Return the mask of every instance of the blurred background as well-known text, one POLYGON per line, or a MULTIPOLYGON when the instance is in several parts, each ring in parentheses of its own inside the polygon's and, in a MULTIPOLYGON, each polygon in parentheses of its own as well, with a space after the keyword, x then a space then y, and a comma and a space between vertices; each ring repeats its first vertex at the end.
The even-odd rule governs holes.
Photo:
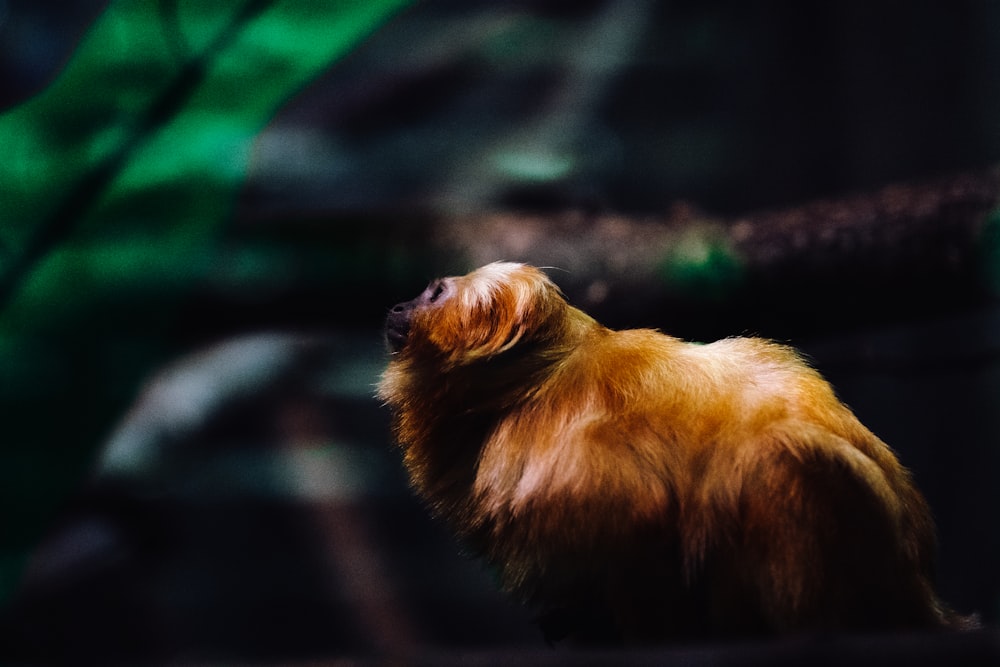
MULTIPOLYGON (((389 306, 417 295, 429 279, 502 258, 546 265, 572 301, 614 327, 649 326, 695 340, 760 333, 801 347, 869 427, 894 447, 927 496, 939 523, 939 592, 955 607, 994 624, 1000 616, 1000 215, 1000 5, 988 2, 923 3, 661 2, 598 0, 308 2, 304 0, 0 0, 0 658, 27 664, 277 663, 340 658, 502 656, 545 649, 529 615, 496 592, 492 575, 470 560, 410 494, 374 388, 386 360, 380 325, 389 306)), ((981 638, 949 641, 946 655, 916 637, 884 647, 887 655, 997 657, 997 644, 981 638)), ((722 646, 683 654, 689 664, 736 664, 749 659, 722 646)))

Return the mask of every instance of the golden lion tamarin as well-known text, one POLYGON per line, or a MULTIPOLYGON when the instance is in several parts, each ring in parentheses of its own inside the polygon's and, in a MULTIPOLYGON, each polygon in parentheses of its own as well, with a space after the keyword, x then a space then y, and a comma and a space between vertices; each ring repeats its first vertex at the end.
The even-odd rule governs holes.
POLYGON ((557 286, 535 267, 495 262, 464 276, 435 280, 418 298, 391 308, 385 330, 392 356, 378 391, 392 412, 394 431, 414 488, 472 549, 498 569, 504 587, 536 610, 548 637, 574 636, 584 641, 647 642, 683 638, 836 630, 864 631, 948 627, 964 623, 937 599, 930 583, 935 537, 928 506, 889 447, 862 425, 818 373, 788 347, 756 338, 732 338, 705 345, 688 343, 652 330, 612 331, 567 303, 557 286))

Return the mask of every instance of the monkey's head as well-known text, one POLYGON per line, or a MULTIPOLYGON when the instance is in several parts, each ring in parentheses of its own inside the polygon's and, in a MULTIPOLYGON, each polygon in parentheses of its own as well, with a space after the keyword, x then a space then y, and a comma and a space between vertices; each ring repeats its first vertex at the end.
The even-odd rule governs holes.
POLYGON ((519 346, 550 339, 562 320, 560 316, 568 307, 558 287, 537 268, 517 263, 497 262, 482 267, 464 276, 433 280, 424 291, 413 300, 398 304, 391 309, 386 322, 386 338, 395 362, 415 359, 436 365, 442 371, 497 357, 519 346))
POLYGON ((466 275, 435 280, 415 299, 393 306, 386 319, 386 339, 392 356, 378 386, 378 395, 391 410, 395 441, 401 446, 412 483, 438 512, 449 516, 464 504, 476 466, 475 461, 491 427, 523 398, 532 393, 579 344, 582 336, 597 324, 588 315, 568 305, 557 286, 539 270, 519 263, 492 263, 466 275))

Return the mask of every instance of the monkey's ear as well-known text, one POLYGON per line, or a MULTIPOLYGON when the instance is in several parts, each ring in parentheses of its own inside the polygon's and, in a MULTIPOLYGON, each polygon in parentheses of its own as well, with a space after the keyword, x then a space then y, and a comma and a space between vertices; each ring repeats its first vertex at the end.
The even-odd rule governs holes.
POLYGON ((472 307, 453 313, 454 317, 444 318, 432 332, 431 339, 446 356, 449 363, 459 365, 471 363, 500 354, 512 348, 522 339, 529 327, 525 318, 528 314, 513 307, 501 298, 488 304, 476 304, 472 307))
POLYGON ((507 351, 516 345, 523 337, 527 328, 523 321, 512 321, 512 318, 504 318, 503 321, 492 323, 494 325, 485 327, 479 342, 472 345, 463 353, 466 361, 473 361, 494 356, 507 351))

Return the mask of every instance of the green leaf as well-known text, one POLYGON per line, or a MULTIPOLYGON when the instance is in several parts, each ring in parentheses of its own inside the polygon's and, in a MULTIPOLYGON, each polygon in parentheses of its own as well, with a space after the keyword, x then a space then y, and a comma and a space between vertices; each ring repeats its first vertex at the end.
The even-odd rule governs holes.
POLYGON ((0 602, 9 592, 25 553, 38 538, 60 502, 80 479, 101 441, 135 393, 140 382, 169 352, 168 330, 175 307, 214 263, 216 243, 247 170, 253 140, 281 105, 332 62, 345 55, 406 2, 399 0, 328 2, 301 0, 196 1, 116 0, 94 24, 59 77, 41 94, 0 117, 0 216, 0 404, 3 414, 0 472, 0 602))

